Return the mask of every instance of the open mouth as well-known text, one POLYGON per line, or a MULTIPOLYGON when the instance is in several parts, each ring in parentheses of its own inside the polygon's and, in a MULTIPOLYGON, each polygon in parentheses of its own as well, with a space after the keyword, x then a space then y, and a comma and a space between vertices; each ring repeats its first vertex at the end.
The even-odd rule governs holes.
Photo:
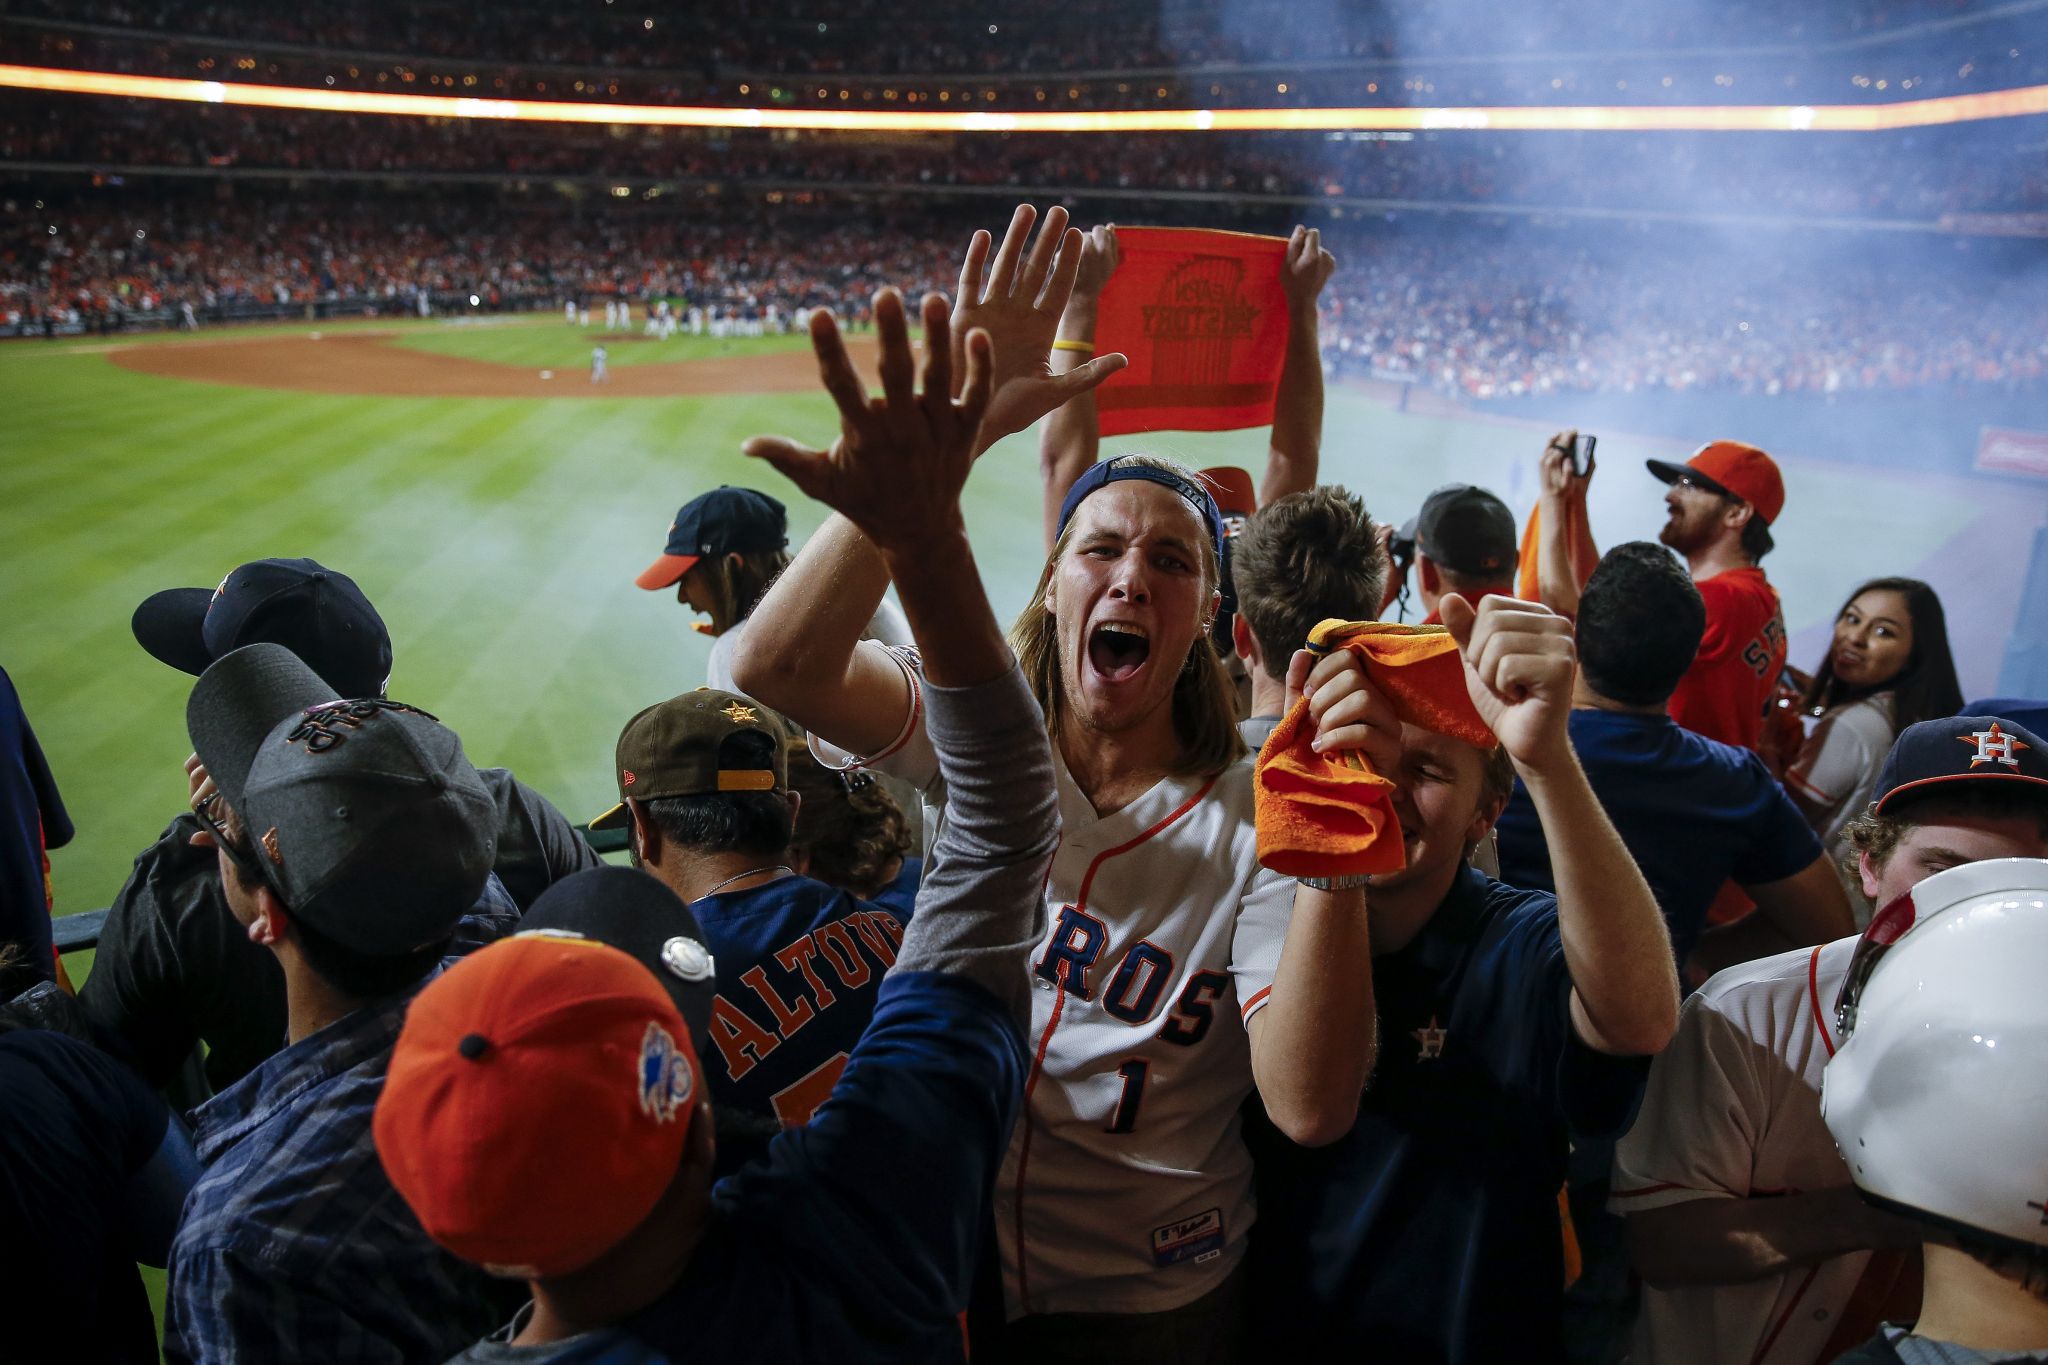
POLYGON ((1149 657, 1150 641, 1143 628, 1132 623, 1104 622, 1093 629, 1088 642, 1088 655, 1092 668, 1107 681, 1120 682, 1134 676, 1144 665, 1149 657))

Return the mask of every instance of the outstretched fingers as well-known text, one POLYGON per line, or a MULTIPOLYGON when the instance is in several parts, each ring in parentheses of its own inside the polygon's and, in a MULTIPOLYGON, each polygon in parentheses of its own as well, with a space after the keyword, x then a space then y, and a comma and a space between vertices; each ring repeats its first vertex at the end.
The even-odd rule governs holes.
POLYGON ((975 328, 966 337, 966 376, 956 410, 963 427, 971 433, 979 431, 993 392, 993 349, 991 336, 986 330, 975 328))
POLYGON ((1098 356, 1052 379, 1061 404, 1094 389, 1128 365, 1128 357, 1120 351, 1098 356))
POLYGON ((808 496, 819 501, 826 501, 828 455, 786 437, 776 436, 756 436, 743 442, 742 451, 747 457, 763 460, 774 468, 808 496))
POLYGON ((828 310, 820 308, 813 312, 810 323, 810 334, 822 384, 839 409, 844 424, 851 428, 866 420, 869 412, 868 395, 848 352, 833 316, 828 310))
POLYGON ((901 433, 904 421, 915 402, 916 364, 911 344, 905 307, 900 293, 889 286, 876 293, 875 312, 879 350, 878 370, 886 403, 885 411, 891 427, 901 433))
POLYGON ((922 300, 922 314, 925 339, 925 362, 922 401, 927 421, 936 426, 952 407, 953 375, 953 345, 949 305, 942 295, 932 291, 922 300))
POLYGON ((986 299, 1006 297, 1014 291, 1018 266, 1037 215, 1035 207, 1029 204, 1020 204, 1015 211, 1010 225, 996 253, 987 283, 986 299))
POLYGON ((1039 303, 1040 308, 1056 317, 1063 312, 1073 293, 1087 237, 1078 228, 1068 228, 1062 238, 1059 251, 1039 303))
POLYGON ((1026 301, 1037 302, 1047 280, 1053 271, 1058 254, 1070 248, 1069 234, 1067 210, 1055 205, 1048 212, 1027 259, 1016 292, 1026 301))
POLYGON ((963 260, 956 297, 963 306, 980 303, 986 280, 986 269, 993 243, 991 235, 985 230, 978 229, 972 234, 967 252, 963 260))

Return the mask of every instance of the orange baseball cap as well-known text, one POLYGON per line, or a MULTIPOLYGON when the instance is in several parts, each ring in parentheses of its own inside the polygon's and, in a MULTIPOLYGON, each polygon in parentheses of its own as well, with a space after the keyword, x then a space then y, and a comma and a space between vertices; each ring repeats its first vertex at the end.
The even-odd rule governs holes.
POLYGON ((1733 498, 1748 503, 1767 525, 1774 523, 1784 507, 1784 490, 1780 469, 1766 452, 1747 444, 1726 440, 1707 443, 1683 466, 1660 460, 1645 461, 1650 472, 1667 485, 1688 474, 1733 498))
POLYGON ((648 1217, 676 1174, 700 1091, 700 1069, 684 1019, 656 976, 627 953, 587 938, 530 931, 492 944, 453 966, 423 989, 408 1010, 373 1118, 373 1136, 384 1170, 432 1240, 458 1256, 508 1278, 546 1278, 580 1269, 617 1244, 648 1217))

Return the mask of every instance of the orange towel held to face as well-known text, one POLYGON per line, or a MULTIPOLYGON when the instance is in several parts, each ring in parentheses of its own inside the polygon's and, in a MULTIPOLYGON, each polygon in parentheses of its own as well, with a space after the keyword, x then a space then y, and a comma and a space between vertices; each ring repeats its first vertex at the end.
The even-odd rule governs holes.
MULTIPOLYGON (((1314 752, 1315 722, 1304 698, 1282 719, 1258 755, 1255 779, 1255 806, 1259 860, 1264 867, 1291 877, 1340 877, 1391 872, 1405 866, 1405 852, 1390 797, 1395 784, 1375 771, 1358 751, 1314 752)), ((1403 721, 1490 750, 1497 741, 1470 701, 1457 645, 1444 627, 1328 620, 1316 625, 1306 647, 1319 654, 1347 648, 1361 659, 1368 680, 1403 721)))

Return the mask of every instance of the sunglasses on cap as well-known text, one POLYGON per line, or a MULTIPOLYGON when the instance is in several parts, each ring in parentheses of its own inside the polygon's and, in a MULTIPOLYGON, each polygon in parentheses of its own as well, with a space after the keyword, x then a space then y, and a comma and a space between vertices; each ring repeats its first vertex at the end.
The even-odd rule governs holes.
POLYGON ((264 880, 261 864, 252 850, 229 835, 225 822, 228 809, 221 793, 217 790, 192 802, 192 808, 218 847, 247 878, 258 881, 264 880))
POLYGON ((1910 889, 1877 911, 1863 932, 1853 952, 1834 1006, 1838 1042, 1845 1042, 1856 1026, 1858 1005, 1864 989, 1879 962, 1916 925, 1917 912, 1910 889))

